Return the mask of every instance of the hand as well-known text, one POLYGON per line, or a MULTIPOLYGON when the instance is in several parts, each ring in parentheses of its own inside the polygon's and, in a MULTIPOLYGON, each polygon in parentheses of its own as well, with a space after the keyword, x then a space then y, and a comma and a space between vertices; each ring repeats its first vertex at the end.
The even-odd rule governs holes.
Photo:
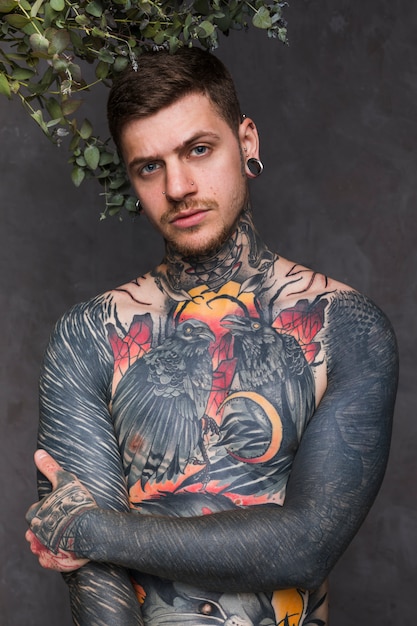
POLYGON ((38 469, 52 484, 52 492, 41 500, 30 507, 26 515, 26 519, 30 527, 25 536, 30 545, 31 551, 37 556, 40 563, 43 567, 60 571, 70 571, 75 570, 87 563, 87 559, 77 557, 74 551, 74 544, 77 527, 83 513, 98 506, 90 493, 73 474, 66 472, 46 451, 38 450, 35 454, 35 463, 38 469))
POLYGON ((74 552, 63 551, 59 549, 57 554, 55 554, 46 547, 39 541, 34 533, 29 528, 25 535, 26 540, 29 542, 31 551, 38 559, 40 565, 44 568, 61 572, 70 572, 78 569, 88 563, 88 559, 78 558, 74 552))

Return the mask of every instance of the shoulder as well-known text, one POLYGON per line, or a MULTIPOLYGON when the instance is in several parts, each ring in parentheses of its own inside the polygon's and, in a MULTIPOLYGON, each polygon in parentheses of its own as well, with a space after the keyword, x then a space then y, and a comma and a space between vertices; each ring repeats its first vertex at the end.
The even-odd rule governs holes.
POLYGON ((77 333, 83 330, 93 332, 98 331, 109 323, 123 326, 130 323, 132 316, 157 311, 161 297, 160 292, 150 274, 146 274, 123 284, 83 302, 75 304, 60 317, 56 325, 56 330, 69 332, 73 331, 77 333))
POLYGON ((389 337, 395 341, 393 329, 387 317, 381 309, 367 297, 348 285, 335 280, 310 268, 292 262, 285 259, 280 259, 278 277, 280 297, 277 301, 282 309, 301 300, 311 305, 320 301, 325 315, 325 334, 334 336, 343 327, 345 337, 357 336, 373 332, 376 334, 383 333, 385 338, 389 337))
POLYGON ((56 323, 51 337, 71 338, 72 336, 83 337, 100 332, 108 317, 111 313, 111 301, 112 299, 111 292, 106 292, 87 301, 75 304, 62 315, 56 323))
POLYGON ((398 366, 398 355, 395 334, 391 324, 384 312, 371 300, 351 287, 306 267, 281 258, 278 263, 276 274, 280 288, 279 297, 276 301, 279 310, 296 310, 304 325, 309 327, 304 334, 315 334, 315 340, 321 345, 328 376, 342 371, 344 377, 350 377, 374 369, 387 373, 392 379, 396 379, 398 366))
POLYGON ((390 369, 396 369, 398 356, 395 334, 392 325, 383 311, 366 296, 344 285, 329 294, 326 315, 326 322, 323 337, 323 342, 327 356, 328 365, 330 371, 342 360, 346 362, 354 362, 358 365, 375 365, 377 361, 386 365, 390 364, 390 369))

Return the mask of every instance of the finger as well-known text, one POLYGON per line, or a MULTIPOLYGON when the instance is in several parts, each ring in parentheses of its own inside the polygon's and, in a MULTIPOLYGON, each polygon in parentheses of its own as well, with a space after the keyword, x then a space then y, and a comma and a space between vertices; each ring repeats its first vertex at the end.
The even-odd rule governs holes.
POLYGON ((37 555, 37 556, 42 553, 45 549, 45 548, 37 538, 33 532, 30 529, 26 531, 25 536, 26 541, 30 544, 30 548, 33 554, 37 555))
POLYGON ((57 488, 58 478, 58 473, 65 470, 57 463, 53 457, 44 450, 40 449, 36 451, 34 456, 35 464, 39 471, 51 482, 53 489, 57 488))
POLYGON ((41 503, 37 502, 30 506, 25 516, 26 522, 30 525, 36 514, 39 508, 40 504, 41 503))
POLYGON ((68 572, 76 570, 88 563, 88 560, 76 557, 73 553, 61 551, 56 555, 52 554, 37 538, 31 530, 28 530, 25 535, 25 538, 30 545, 30 550, 38 559, 40 565, 45 568, 62 572, 68 572))

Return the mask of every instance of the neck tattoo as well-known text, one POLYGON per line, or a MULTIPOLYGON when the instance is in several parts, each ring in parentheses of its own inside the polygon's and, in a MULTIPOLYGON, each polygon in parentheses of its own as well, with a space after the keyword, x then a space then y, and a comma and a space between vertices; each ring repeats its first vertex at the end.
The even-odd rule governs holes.
POLYGON ((206 285, 210 290, 217 291, 226 283, 233 280, 244 285, 251 284, 251 291, 257 291, 272 273, 276 255, 268 250, 255 229, 249 212, 245 211, 242 215, 236 228, 221 249, 209 255, 203 256, 181 257, 169 247, 163 265, 159 267, 154 276, 160 289, 172 297, 175 293, 184 296, 184 292, 196 286, 206 285))

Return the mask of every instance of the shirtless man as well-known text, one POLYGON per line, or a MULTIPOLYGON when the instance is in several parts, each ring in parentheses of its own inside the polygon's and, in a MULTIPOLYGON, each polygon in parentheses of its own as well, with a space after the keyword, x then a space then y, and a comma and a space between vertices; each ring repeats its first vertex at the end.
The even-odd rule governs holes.
POLYGON ((172 56, 162 51, 141 56, 138 71, 128 71, 113 88, 109 100, 109 126, 122 156, 142 211, 166 241, 166 255, 162 263, 146 275, 70 310, 57 325, 46 355, 41 383, 41 417, 36 464, 45 478, 39 482, 42 499, 29 509, 27 538, 43 566, 63 571, 69 585, 74 623, 83 625, 134 626, 226 624, 231 626, 328 624, 326 578, 359 528, 377 494, 386 467, 397 378, 397 349, 390 325, 379 309, 353 289, 287 260, 268 250, 253 226, 247 180, 262 173, 255 122, 241 114, 230 75, 214 56, 196 49, 184 49, 172 56))

